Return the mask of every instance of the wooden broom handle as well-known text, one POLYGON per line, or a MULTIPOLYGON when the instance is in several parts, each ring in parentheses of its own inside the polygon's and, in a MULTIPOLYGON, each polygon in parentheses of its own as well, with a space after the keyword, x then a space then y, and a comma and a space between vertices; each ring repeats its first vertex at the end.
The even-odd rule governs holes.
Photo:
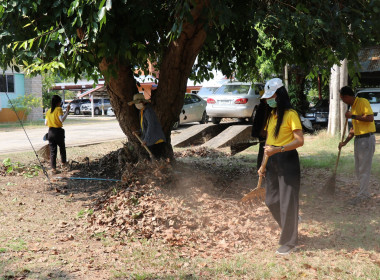
POLYGON ((146 150, 149 154, 152 160, 154 157, 150 150, 149 149, 138 135, 137 133, 133 132, 133 133, 139 141, 141 144, 146 150))
MULTIPOLYGON (((264 154, 264 158, 261 165, 260 170, 261 168, 265 169, 267 164, 268 160, 269 157, 265 155, 264 154)), ((259 180, 256 188, 260 188, 262 183, 263 176, 259 176, 259 180)))
MULTIPOLYGON (((337 168, 339 162, 341 150, 343 148, 339 148, 338 154, 335 166, 334 173, 335 174, 336 174, 337 168)), ((348 118, 346 118, 345 123, 343 130, 341 142, 343 142, 345 136, 347 124, 348 124, 348 118)), ((350 108, 350 106, 348 106, 347 111, 348 112, 350 108)))

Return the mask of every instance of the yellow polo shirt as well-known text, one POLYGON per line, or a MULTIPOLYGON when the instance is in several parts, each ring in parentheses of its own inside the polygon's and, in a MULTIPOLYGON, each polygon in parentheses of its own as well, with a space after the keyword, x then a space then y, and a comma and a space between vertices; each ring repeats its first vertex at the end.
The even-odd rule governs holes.
MULTIPOLYGON (((364 115, 373 115, 373 111, 368 100, 364 98, 362 98, 356 97, 351 111, 353 115, 363 116, 364 115)), ((357 120, 352 118, 352 122, 354 130, 354 134, 355 136, 373 132, 377 131, 376 130, 376 129, 374 121, 370 122, 366 122, 357 120)))
POLYGON ((47 111, 46 115, 47 125, 49 127, 59 128, 63 126, 63 125, 59 117, 63 115, 63 112, 61 107, 56 107, 53 112, 52 114, 51 112, 51 108, 47 111))
POLYGON ((279 133, 276 139, 274 135, 277 122, 277 116, 273 110, 270 117, 266 127, 267 133, 267 137, 266 144, 276 146, 283 146, 293 141, 294 139, 293 130, 302 130, 302 127, 298 113, 293 109, 285 111, 283 121, 280 127, 279 133))

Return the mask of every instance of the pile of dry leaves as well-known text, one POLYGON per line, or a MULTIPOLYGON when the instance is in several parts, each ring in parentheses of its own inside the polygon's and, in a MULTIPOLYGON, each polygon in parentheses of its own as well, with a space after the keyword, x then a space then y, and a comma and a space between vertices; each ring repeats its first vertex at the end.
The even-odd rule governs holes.
POLYGON ((204 147, 199 147, 201 148, 193 149, 187 149, 183 151, 177 152, 174 153, 174 154, 176 158, 191 157, 203 157, 216 158, 221 156, 225 156, 225 154, 217 150, 204 147))
POLYGON ((164 162, 156 163, 141 163, 131 166, 124 172, 120 191, 110 191, 97 201, 94 213, 88 216, 90 224, 89 229, 95 233, 104 232, 115 236, 126 237, 130 236, 135 237, 160 239, 167 243, 177 246, 184 245, 190 254, 195 251, 207 254, 214 252, 234 253, 242 251, 248 247, 267 247, 269 243, 276 242, 276 234, 268 234, 276 232, 278 228, 273 222, 264 204, 256 205, 241 205, 237 199, 223 199, 211 195, 206 189, 213 188, 212 182, 203 179, 202 174, 198 170, 182 168, 177 165, 170 165, 164 162), (267 234, 268 238, 259 238, 258 234, 267 234))

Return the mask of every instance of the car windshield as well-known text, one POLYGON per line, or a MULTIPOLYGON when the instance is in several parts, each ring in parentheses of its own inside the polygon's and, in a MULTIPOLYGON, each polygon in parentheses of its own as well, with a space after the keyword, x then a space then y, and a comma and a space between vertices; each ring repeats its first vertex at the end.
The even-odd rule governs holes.
POLYGON ((223 85, 214 93, 217 94, 222 94, 237 95, 248 94, 250 89, 250 85, 223 85))
POLYGON ((218 88, 219 87, 202 87, 198 93, 197 92, 198 96, 208 96, 214 93, 218 88))
POLYGON ((371 104, 380 103, 380 92, 359 92, 357 96, 362 98, 366 98, 371 104))

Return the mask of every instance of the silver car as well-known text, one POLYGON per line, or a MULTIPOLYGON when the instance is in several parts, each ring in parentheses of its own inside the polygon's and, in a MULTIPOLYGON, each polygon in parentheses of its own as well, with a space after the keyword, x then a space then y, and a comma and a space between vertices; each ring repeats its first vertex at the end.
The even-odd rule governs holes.
MULTIPOLYGON (((107 110, 111 107, 110 101, 109 99, 105 99, 104 98, 103 103, 101 99, 94 99, 93 105, 94 109, 94 115, 101 115, 102 113, 102 107, 104 111, 104 114, 107 114, 107 110)), ((85 103, 80 106, 80 111, 84 114, 90 114, 92 113, 91 102, 87 102, 89 103, 85 103)))
POLYGON ((260 92, 264 90, 264 85, 259 83, 253 83, 232 82, 223 85, 213 94, 207 99, 207 109, 206 107, 207 114, 211 119, 214 124, 219 124, 222 118, 237 118, 240 120, 244 120, 248 119, 253 121, 256 106, 258 106, 260 102, 260 92))
POLYGON ((206 123, 208 119, 206 112, 206 110, 207 102, 195 94, 186 93, 185 96, 184 104, 178 121, 174 123, 173 128, 174 129, 179 128, 177 127, 181 124, 193 122, 198 122, 202 124, 206 123))

